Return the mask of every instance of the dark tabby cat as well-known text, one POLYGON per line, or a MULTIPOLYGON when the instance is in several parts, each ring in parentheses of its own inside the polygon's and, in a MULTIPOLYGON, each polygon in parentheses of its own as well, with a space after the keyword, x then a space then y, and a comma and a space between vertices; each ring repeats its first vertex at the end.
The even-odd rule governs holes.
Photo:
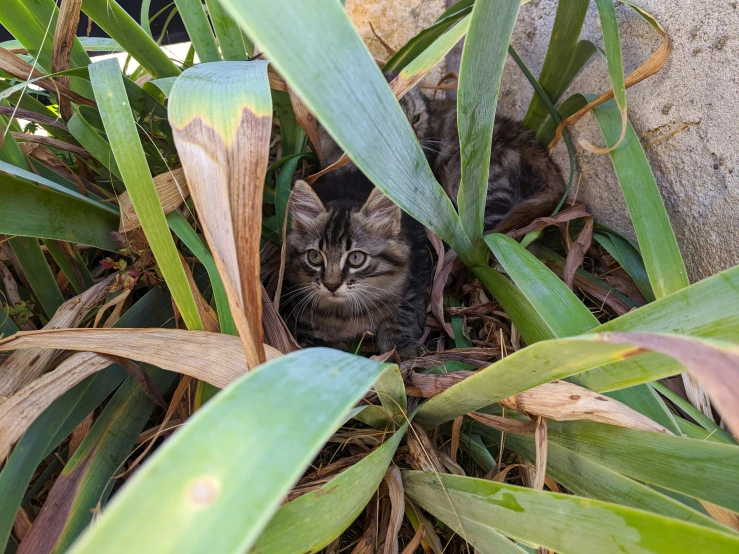
POLYGON ((366 332, 371 332, 376 345, 384 353, 396 346, 401 355, 415 355, 424 329, 432 269, 432 263, 424 228, 401 210, 354 167, 346 171, 332 173, 317 182, 314 190, 303 181, 296 182, 290 203, 292 225, 287 237, 285 313, 299 343, 304 346, 324 345, 345 349, 366 332))
MULTIPOLYGON (((538 216, 546 215, 553 210, 564 191, 565 184, 558 166, 550 159, 546 150, 536 139, 532 132, 524 128, 521 124, 503 116, 495 117, 484 226, 485 230, 507 231, 538 216)), ((455 204, 461 176, 461 162, 456 103, 445 99, 428 99, 416 88, 410 91, 400 100, 400 104, 421 144, 435 175, 446 192, 455 204)), ((326 164, 332 163, 343 153, 327 133, 323 130, 321 142, 326 164)))

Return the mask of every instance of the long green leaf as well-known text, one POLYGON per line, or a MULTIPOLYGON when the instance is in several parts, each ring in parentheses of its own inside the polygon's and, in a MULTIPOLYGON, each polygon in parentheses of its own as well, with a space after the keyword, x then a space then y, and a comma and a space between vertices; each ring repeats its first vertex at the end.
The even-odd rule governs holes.
POLYGON ((475 274, 503 307, 507 314, 511 317, 527 344, 532 344, 539 341, 556 338, 556 335, 529 301, 516 286, 496 270, 487 266, 477 266, 473 268, 475 274))
POLYGON ((289 552, 318 552, 344 531, 361 512, 377 489, 407 428, 404 424, 390 439, 362 460, 332 479, 318 490, 308 493, 280 508, 276 513, 250 551, 254 554, 281 554, 289 552))
POLYGON ((520 6, 520 0, 477 0, 474 5, 468 35, 463 46, 459 78, 457 119, 461 150, 461 179, 457 200, 461 220, 468 236, 473 240, 481 236, 483 231, 490 164, 493 128, 500 82, 509 44, 520 6))
MULTIPOLYGON (((665 516, 725 531, 726 528, 709 517, 678 502, 669 497, 602 465, 553 442, 547 444, 547 474, 574 494, 654 512, 665 516)), ((506 434, 504 446, 535 464, 536 458, 535 445, 533 436, 514 434, 506 434)), ((483 436, 500 444, 500 432, 476 423, 473 428, 483 436)))
MULTIPOLYGON (((84 381, 54 401, 23 435, 13 450, 0 474, 0 544, 6 544, 22 499, 37 467, 44 457, 76 428, 125 378, 126 374, 122 367, 114 365, 84 381)), ((118 320, 115 327, 157 327, 171 324, 173 316, 170 297, 158 288, 153 288, 118 320)))
POLYGON ((110 234, 118 229, 118 216, 111 210, 88 199, 83 200, 73 195, 43 188, 6 174, 0 173, 0 232, 10 235, 33 236, 94 246, 109 251, 117 251, 118 247, 110 234))
MULTIPOLYGON (((584 305, 564 283, 541 262, 510 237, 499 234, 485 235, 485 241, 506 271, 556 337, 566 337, 586 332, 598 325, 598 321, 584 305), (561 317, 564 312, 568 317, 561 317)), ((514 318, 514 323, 518 323, 514 318)))
MULTIPOLYGON (((131 454, 131 450, 153 411, 154 405, 136 380, 129 376, 105 407, 84 439, 67 463, 51 489, 47 501, 24 540, 24 547, 34 552, 66 551, 81 532, 89 525, 96 507, 107 500, 115 482, 114 476, 131 454)), ((164 393, 175 381, 176 374, 151 367, 146 369, 157 388, 164 393)))
POLYGON ((91 19, 113 39, 117 41, 124 49, 156 78, 178 75, 180 71, 167 55, 154 41, 115 0, 83 0, 82 9, 91 19))
POLYGON ((175 0, 175 4, 187 30, 190 39, 201 62, 207 62, 218 61, 222 60, 215 37, 209 23, 203 4, 201 0, 175 0))
MULTIPOLYGON (((609 79, 613 88, 615 100, 621 113, 625 117, 626 109, 626 91, 619 31, 613 0, 595 0, 599 15, 600 22, 604 40, 606 60, 607 60, 609 79)), ((619 137, 620 135, 621 127, 619 127, 619 137)))
POLYGON ((565 447, 603 465, 630 477, 720 505, 734 511, 739 511, 739 446, 612 426, 583 421, 565 423, 551 422, 548 431, 548 440, 565 447))
POLYGON ((381 372, 381 366, 375 362, 328 349, 310 349, 291 354, 263 365, 245 375, 206 404, 178 433, 162 446, 116 496, 100 519, 71 549, 72 553, 158 552, 177 551, 182 553, 207 551, 241 553, 248 550, 279 506, 284 496, 325 442, 381 372))
POLYGON ((258 0, 222 0, 222 5, 248 34, 262 47, 271 61, 347 154, 368 177, 403 209, 432 230, 453 247, 463 260, 482 259, 482 251, 474 250, 449 199, 434 177, 421 149, 379 69, 338 2, 325 0, 315 3, 297 3, 284 0, 265 2, 258 0))
MULTIPOLYGON (((24 274, 28 281, 34 294, 38 300, 47 318, 51 318, 60 305, 64 302, 64 298, 57 284, 53 273, 47 262, 37 239, 29 237, 17 236, 7 240, 17 259, 24 274)), ((0 184, 0 194, 3 188, 0 184)))
POLYGON ((105 168, 105 172, 109 172, 108 175, 112 174, 120 180, 123 180, 109 144, 98 132, 93 125, 88 122, 84 117, 81 111, 77 110, 70 119, 67 124, 70 131, 76 140, 105 168))
POLYGON ((593 237, 621 266, 634 281, 642 294, 649 301, 654 301, 655 299, 641 254, 626 240, 618 235, 605 232, 594 232, 593 237))
MULTIPOLYGON (((557 10, 547 52, 538 81, 553 103, 556 103, 561 95, 570 83, 569 79, 575 76, 567 75, 567 70, 575 55, 578 40, 590 0, 572 0, 557 3, 557 10)), ((548 113, 543 101, 538 95, 534 94, 523 122, 524 126, 534 130, 538 130, 546 117, 548 113)))
POLYGON ((149 171, 128 100, 117 61, 110 59, 90 65, 89 71, 99 108, 115 159, 156 260, 187 326, 190 330, 202 330, 203 326, 195 301, 170 232, 149 171))
POLYGON ((254 46, 248 38, 229 15, 224 10, 219 0, 206 0, 209 16, 224 58, 225 60, 240 61, 245 61, 253 54, 254 46))
MULTIPOLYGON (((684 264, 666 211, 655 180, 642 146, 632 126, 628 124, 625 138, 619 148, 609 153, 629 210, 651 285, 656 297, 661 298, 685 287, 689 284, 684 264)), ((616 143, 621 131, 621 115, 614 101, 608 101, 593 110, 608 147, 616 143)))
POLYGON ((540 545, 562 554, 640 554, 655 553, 693 554, 697 552, 709 552, 719 554, 735 552, 739 547, 739 536, 643 511, 604 502, 467 477, 412 471, 405 471, 403 475, 405 492, 418 505, 442 520, 464 538, 467 534, 466 527, 485 526, 526 542, 540 545))

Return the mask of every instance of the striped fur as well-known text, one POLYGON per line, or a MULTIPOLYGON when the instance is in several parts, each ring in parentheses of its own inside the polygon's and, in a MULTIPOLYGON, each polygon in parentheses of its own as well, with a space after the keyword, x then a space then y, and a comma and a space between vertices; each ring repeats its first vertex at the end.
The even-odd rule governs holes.
POLYGON ((286 280, 284 314, 299 343, 304 346, 323 345, 346 349, 366 333, 371 333, 364 342, 373 342, 383 353, 395 347, 404 355, 415 354, 424 328, 432 264, 424 229, 373 186, 355 167, 348 171, 330 174, 318 182, 313 190, 303 182, 296 183, 290 204, 292 225, 287 237, 286 280), (357 252, 363 263, 352 265, 350 257, 357 252))

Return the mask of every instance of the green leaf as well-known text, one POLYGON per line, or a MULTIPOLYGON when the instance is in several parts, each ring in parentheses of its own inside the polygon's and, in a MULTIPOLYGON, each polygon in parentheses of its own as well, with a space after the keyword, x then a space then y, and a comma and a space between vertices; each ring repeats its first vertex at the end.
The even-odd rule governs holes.
POLYGON ((90 65, 89 71, 99 109, 116 162, 146 236, 165 280, 188 328, 192 330, 202 330, 203 326, 187 279, 161 207, 138 135, 118 63, 114 58, 90 65))
POLYGON ((548 548, 562 554, 637 554, 656 553, 693 554, 697 552, 710 552, 714 554, 735 552, 739 546, 739 536, 643 511, 604 502, 467 477, 412 471, 405 471, 403 477, 406 494, 421 507, 442 520, 464 538, 468 536, 467 527, 474 533, 480 527, 498 530, 511 537, 548 548))
MULTIPOLYGON (((685 287, 689 284, 684 264, 652 171, 638 137, 629 123, 625 138, 620 147, 610 153, 612 162, 629 210, 651 285, 656 298, 661 298, 685 287)), ((616 105, 612 100, 592 109, 608 146, 617 143, 621 130, 621 116, 616 105)))
MULTIPOLYGON (((613 0, 595 0, 599 15, 600 22, 604 40, 605 52, 607 62, 609 78, 614 91, 615 100, 621 113, 625 118, 626 110, 626 91, 619 31, 613 0)), ((619 127, 619 136, 620 136, 621 127, 619 127)))
POLYGON ((77 554, 88 552, 198 552, 209 551, 241 553, 248 550, 279 506, 285 495, 326 441, 382 371, 380 364, 344 353, 327 349, 309 349, 284 356, 249 372, 215 397, 193 416, 183 428, 162 446, 116 496, 94 526, 82 536, 70 552, 77 554))
POLYGON ((614 233, 600 232, 594 232, 593 237, 619 264, 633 280, 646 300, 651 302, 655 300, 654 294, 652 290, 644 263, 642 258, 640 252, 625 239, 614 233))
POLYGON ((277 0, 266 2, 255 0, 222 0, 222 5, 248 34, 263 48, 267 56, 341 147, 374 184, 416 219, 431 229, 454 248, 463 260, 481 258, 465 233, 449 198, 435 179, 409 124, 378 68, 339 3, 332 0, 323 2, 319 11, 311 4, 277 0))
MULTIPOLYGON (((3 200, 0 204, 0 233, 10 235, 33 236, 93 246, 114 252, 119 249, 110 234, 118 229, 118 215, 110 209, 48 180, 44 181, 65 192, 44 188, 0 172, 0 196, 3 200)), ((37 182, 41 179, 35 176, 37 182)))
POLYGON ((555 338, 553 331, 518 288, 499 272, 492 268, 485 266, 477 266, 472 268, 475 274, 503 307, 505 311, 512 319, 527 344, 532 344, 539 341, 555 338))
MULTIPOLYGON (((514 240, 502 234, 491 234, 484 237, 486 243, 509 275, 556 337, 566 337, 586 332, 598 325, 598 321, 566 285, 541 262, 514 240), (561 317, 564 312, 568 317, 561 317)), ((513 319, 514 323, 520 326, 519 322, 513 319)))
POLYGON ((460 18, 470 13, 475 0, 460 0, 451 5, 446 11, 439 16, 433 25, 423 30, 411 39, 390 58, 383 68, 383 71, 400 71, 413 61, 423 52, 460 18))
MULTIPOLYGON (((578 41, 590 0, 573 0, 557 3, 557 9, 546 55, 538 81, 552 102, 556 103, 561 95, 566 89, 575 75, 568 73, 567 69, 575 57, 578 41)), ((534 95, 532 99, 522 125, 534 130, 538 130, 547 116, 548 112, 543 101, 538 95, 534 95)))
POLYGON ((67 123, 69 130, 77 141, 107 170, 99 172, 103 176, 109 176, 111 174, 120 180, 123 180, 109 144, 87 120, 85 119, 80 110, 75 110, 75 112, 67 123))
POLYGON ((236 336, 238 332, 234 323, 225 289, 213 257, 203 240, 199 237, 184 217, 177 209, 166 215, 168 225, 177 236, 200 261, 207 271, 216 304, 220 330, 223 333, 236 336))
MULTIPOLYGON (((105 503, 115 484, 114 475, 120 472, 122 465, 131 455, 131 451, 154 409, 154 405, 138 382, 132 377, 128 377, 107 404, 82 442, 68 461, 50 491, 48 499, 24 541, 24 547, 37 551, 66 551, 81 532, 90 524, 96 507, 105 503)), ((175 382, 176 374, 149 366, 146 370, 159 390, 164 392, 175 382)))
MULTIPOLYGON (((37 239, 23 236, 16 236, 8 239, 8 243, 16 256, 25 277, 28 281, 34 294, 38 300, 47 318, 52 318, 59 306, 64 302, 64 298, 56 282, 50 267, 45 258, 37 239)), ((1 194, 3 189, 0 183, 0 194, 5 202, 5 195, 1 194)), ((28 218, 28 213, 16 212, 16 216, 22 214, 28 218)))
POLYGON ((78 264, 73 264, 64 254, 56 241, 45 239, 43 242, 51 256, 69 281, 76 294, 81 294, 87 288, 82 278, 82 267, 87 270, 85 266, 78 264))
POLYGON ((405 434, 407 426, 403 425, 390 439, 362 460, 332 479, 318 490, 307 493, 297 499, 290 502, 278 510, 250 551, 254 554, 281 554, 289 552, 318 552, 344 531, 359 515, 379 486, 401 439, 405 434))
POLYGON ((457 198, 460 216, 466 233, 473 241, 481 236, 483 231, 490 165, 494 120, 500 83, 509 44, 520 6, 520 0, 476 0, 472 10, 472 17, 463 49, 459 76, 457 120, 461 150, 461 180, 457 198))
POLYGON ((179 75, 180 71, 163 50, 154 41, 115 0, 83 0, 82 9, 105 33, 120 44, 124 49, 156 78, 179 75))
MULTIPOLYGON (((654 512, 661 515, 725 531, 725 527, 707 516, 682 504, 675 500, 621 474, 553 442, 547 444, 547 474, 574 494, 654 512)), ((505 447, 522 456, 533 464, 536 459, 534 437, 508 433, 505 438, 505 447)), ((501 433, 476 423, 473 428, 486 438, 490 438, 499 444, 501 433)))
POLYGON ((204 6, 201 0, 173 0, 183 21, 189 37, 201 62, 206 62, 221 61, 221 57, 216 40, 207 17, 204 6))
POLYGON ((559 444, 600 464, 640 481, 656 485, 722 506, 734 511, 739 511, 739 482, 736 478, 739 473, 739 446, 724 443, 704 441, 658 433, 604 425, 586 421, 561 423, 550 421, 548 432, 548 442, 559 444))
POLYGON ((224 10, 219 0, 206 0, 209 15, 224 58, 225 60, 242 61, 246 61, 252 54, 254 49, 254 45, 233 20, 224 10))
POLYGON ((363 410, 357 414, 355 418, 377 429, 384 430, 400 428, 409 419, 407 414, 408 408, 405 388, 402 376, 397 366, 392 365, 379 377, 375 383, 374 389, 382 406, 370 405, 363 406, 363 410))

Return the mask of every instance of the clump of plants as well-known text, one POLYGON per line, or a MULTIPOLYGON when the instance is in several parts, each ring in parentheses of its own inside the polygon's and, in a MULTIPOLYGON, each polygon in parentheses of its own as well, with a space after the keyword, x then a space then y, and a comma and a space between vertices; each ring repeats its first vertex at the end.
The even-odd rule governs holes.
MULTIPOLYGON (((336 0, 308 3, 283 0, 174 0, 193 43, 185 62, 172 60, 151 34, 147 1, 137 24, 114 0, 4 1, 0 22, 17 40, 0 45, 0 290, 0 544, 7 552, 471 552, 736 552, 739 547, 739 411, 739 268, 691 285, 642 146, 628 120, 626 87, 659 70, 669 52, 668 38, 636 75, 624 76, 614 4, 596 0, 606 48, 578 39, 589 1, 559 2, 548 55, 537 79, 509 45, 520 7, 518 0, 461 0, 378 67, 336 0), (291 185, 320 171, 317 120, 379 189, 430 231, 438 259, 423 345, 417 358, 299 347, 279 312, 291 185), (490 140, 503 62, 510 52, 536 90, 524 122, 546 145, 562 138, 570 155, 569 184, 578 180, 571 126, 586 111, 595 114, 605 146, 584 145, 611 158, 639 239, 634 242, 595 222, 583 205, 565 194, 556 211, 506 235, 482 233, 490 149, 473 147, 490 140), (457 90, 463 173, 456 209, 438 183, 397 102, 465 37, 457 90), (613 90, 561 98, 578 72, 595 55, 605 56, 613 90), (140 65, 132 74, 110 59, 95 62, 91 51, 121 51, 140 65), (74 37, 82 13, 96 22, 111 39, 74 37), (381 69, 397 74, 388 87, 381 69)), ((630 2, 623 2, 664 35, 657 21, 630 2)))

